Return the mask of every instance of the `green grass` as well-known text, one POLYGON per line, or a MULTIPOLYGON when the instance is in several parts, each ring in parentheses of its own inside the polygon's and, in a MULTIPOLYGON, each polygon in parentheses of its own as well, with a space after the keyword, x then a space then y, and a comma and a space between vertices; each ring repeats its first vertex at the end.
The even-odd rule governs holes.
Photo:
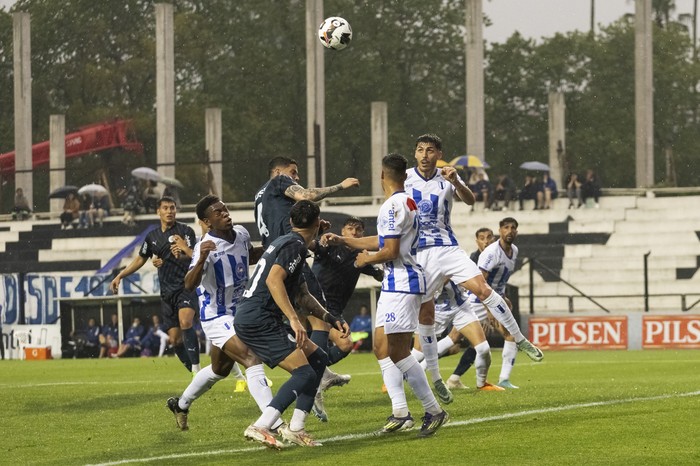
MULTIPOLYGON (((498 393, 469 390, 455 392, 455 402, 447 407, 452 420, 431 439, 417 439, 414 431, 380 437, 371 435, 391 412, 388 398, 380 392, 381 381, 376 360, 369 354, 352 355, 333 368, 354 375, 349 385, 326 392, 326 405, 331 421, 323 425, 310 415, 306 426, 325 446, 311 450, 293 446, 277 453, 244 441, 242 432, 259 414, 249 394, 234 394, 232 380, 222 381, 193 405, 190 414, 190 432, 178 432, 172 415, 165 407, 166 398, 180 394, 190 379, 175 358, 101 360, 0 361, 0 394, 3 408, 0 423, 0 464, 78 464, 126 462, 157 464, 245 464, 296 463, 319 464, 536 464, 700 464, 700 351, 657 351, 547 352, 543 363, 532 364, 521 353, 511 380, 522 389, 498 393)), ((442 374, 447 376, 457 363, 457 356, 441 359, 442 374)), ((288 376, 282 370, 267 371, 277 389, 288 376)), ((494 351, 491 379, 496 379, 500 366, 500 352, 494 351)), ((418 401, 409 395, 409 405, 415 417, 422 415, 418 401)), ((463 377, 465 384, 473 385, 473 370, 463 377)))

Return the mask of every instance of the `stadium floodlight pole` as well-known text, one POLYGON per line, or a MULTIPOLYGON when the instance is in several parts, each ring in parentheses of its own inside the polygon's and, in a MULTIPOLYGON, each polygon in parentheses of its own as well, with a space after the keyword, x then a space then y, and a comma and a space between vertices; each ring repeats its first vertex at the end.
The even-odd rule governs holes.
POLYGON ((465 65, 466 69, 466 144, 467 154, 477 156, 480 160, 485 161, 485 155, 484 104, 484 72, 483 68, 484 54, 483 31, 483 17, 482 0, 465 0, 466 26, 466 37, 465 41, 466 55, 465 65))
MULTIPOLYGON (((66 158, 65 151, 65 116, 61 114, 59 115, 50 115, 50 174, 50 193, 65 185, 65 162, 66 158)), ((52 199, 50 202, 50 212, 61 212, 64 200, 60 199, 52 199)))
POLYGON ((654 175, 653 94, 653 70, 652 39, 651 0, 636 0, 635 7, 635 122, 636 188, 648 188, 654 185, 654 175))
POLYGON ((12 14, 13 18, 13 41, 14 99, 15 176, 15 188, 22 188, 32 210, 36 212, 36 207, 33 201, 33 172, 32 143, 32 90, 31 67, 31 28, 30 14, 25 12, 17 12, 12 14))
POLYGON ((310 188, 326 185, 325 142, 325 102, 324 49, 320 44, 317 36, 319 26, 323 21, 323 0, 306 0, 306 59, 307 97, 307 180, 306 184, 310 188))

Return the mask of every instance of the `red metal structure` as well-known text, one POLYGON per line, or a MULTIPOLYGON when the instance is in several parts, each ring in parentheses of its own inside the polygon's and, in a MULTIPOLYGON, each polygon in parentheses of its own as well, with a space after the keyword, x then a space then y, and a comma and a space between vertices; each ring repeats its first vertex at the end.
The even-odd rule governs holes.
MULTIPOLYGON (((132 120, 113 120, 115 121, 95 124, 83 127, 76 131, 65 136, 65 150, 67 159, 107 149, 120 147, 127 151, 143 153, 143 145, 136 140, 132 120)), ((47 141, 32 145, 32 152, 33 168, 49 162, 50 148, 50 142, 47 141)), ((0 154, 0 174, 15 173, 15 151, 0 154)))

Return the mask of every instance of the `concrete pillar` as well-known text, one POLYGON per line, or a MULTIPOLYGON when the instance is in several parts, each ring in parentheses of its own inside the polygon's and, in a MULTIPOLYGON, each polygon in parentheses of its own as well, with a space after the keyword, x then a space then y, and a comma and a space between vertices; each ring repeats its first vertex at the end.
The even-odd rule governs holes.
POLYGON ((483 68, 484 56, 482 0, 465 0, 466 20, 466 122, 467 129, 466 134, 466 144, 467 154, 474 155, 484 161, 485 155, 484 110, 484 73, 483 68))
POLYGON ((323 20, 323 0, 306 0, 306 56, 307 100, 307 182, 302 184, 308 187, 326 186, 325 137, 325 92, 324 69, 324 48, 320 45, 317 34, 319 26, 323 20))
POLYGON ((387 102, 376 101, 371 103, 371 183, 372 188, 371 193, 374 198, 384 199, 384 193, 381 184, 380 176, 381 170, 381 162, 384 156, 388 155, 388 107, 387 102))
POLYGON ((175 103, 174 80, 174 42, 173 5, 165 3, 155 3, 156 21, 156 88, 157 136, 157 169, 162 176, 175 177, 175 116, 174 109, 175 103))
POLYGON ((652 187, 654 183, 654 168, 653 103, 653 66, 652 39, 651 0, 636 0, 635 5, 635 126, 636 188, 652 187))
POLYGON ((223 197, 222 176, 223 169, 222 164, 222 113, 220 108, 207 108, 205 112, 205 143, 209 161, 209 166, 212 173, 213 185, 209 187, 211 193, 223 197))
MULTIPOLYGON (((50 192, 66 184, 65 167, 65 115, 50 115, 50 192)), ((64 199, 51 199, 50 208, 50 212, 61 212, 63 207, 64 199)))
POLYGON ((15 188, 22 188, 30 206, 35 210, 35 205, 33 201, 32 124, 31 65, 31 45, 30 14, 23 12, 13 13, 14 86, 15 160, 15 188))
POLYGON ((564 94, 559 92, 550 92, 548 98, 549 154, 550 177, 557 183, 558 188, 562 189, 565 175, 562 171, 564 164, 560 158, 565 152, 566 145, 565 142, 565 111, 566 107, 565 103, 564 94))

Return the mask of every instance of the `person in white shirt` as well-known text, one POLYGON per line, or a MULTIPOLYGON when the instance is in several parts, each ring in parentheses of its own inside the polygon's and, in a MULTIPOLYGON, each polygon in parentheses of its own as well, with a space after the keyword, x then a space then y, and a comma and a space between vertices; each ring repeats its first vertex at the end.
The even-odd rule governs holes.
POLYGON ((355 267, 362 267, 368 264, 383 264, 384 276, 377 306, 374 341, 375 353, 382 370, 383 379, 392 402, 392 414, 380 432, 387 433, 407 429, 415 424, 409 411, 403 386, 403 379, 407 381, 415 395, 421 402, 425 411, 422 426, 418 435, 423 438, 432 435, 449 419, 447 412, 442 409, 431 390, 424 372, 410 351, 413 335, 418 327, 418 314, 422 297, 425 292, 425 281, 422 267, 416 262, 415 253, 419 238, 418 206, 404 190, 407 161, 401 154, 390 154, 382 159, 381 181, 386 200, 380 209, 377 219, 378 236, 359 238, 343 237, 327 233, 321 240, 333 244, 344 244, 352 248, 364 250, 357 256, 355 267), (366 250, 379 251, 370 255, 366 250))

